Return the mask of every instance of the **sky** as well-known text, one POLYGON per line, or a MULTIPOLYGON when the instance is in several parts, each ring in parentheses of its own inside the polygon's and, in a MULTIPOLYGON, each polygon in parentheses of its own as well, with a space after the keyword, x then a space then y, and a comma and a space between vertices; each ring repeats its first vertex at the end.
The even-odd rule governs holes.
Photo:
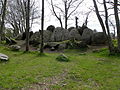
MULTIPOLYGON (((57 20, 55 16, 51 14, 51 10, 50 9, 51 7, 46 0, 45 1, 45 17, 44 30, 46 30, 46 28, 50 25, 54 25, 56 27, 60 27, 59 21, 57 20)), ((93 9, 93 4, 92 0, 84 0, 84 2, 79 6, 80 7, 76 10, 80 12, 79 13, 81 14, 77 15, 78 19, 79 17, 78 21, 78 25, 81 26, 82 26, 82 25, 84 22, 86 17, 85 13, 90 11, 89 7, 90 8, 92 7, 93 9)), ((88 27, 92 29, 92 30, 96 29, 98 31, 102 31, 102 30, 99 23, 97 18, 95 12, 91 12, 88 19, 88 27)), ((32 29, 34 32, 39 30, 41 27, 40 22, 41 24, 41 20, 40 19, 42 18, 40 18, 36 20, 37 23, 33 25, 32 29)), ((75 26, 75 22, 74 17, 76 16, 74 16, 70 18, 72 19, 68 21, 69 23, 68 22, 68 27, 75 26)), ((36 4, 39 8, 40 11, 41 9, 41 0, 36 0, 36 4)), ((59 3, 61 0, 53 0, 53 2, 56 1, 56 3, 59 3)), ((102 6, 99 6, 99 10, 101 7, 102 6)), ((49 1, 51 0, 47 0, 49 1)), ((98 0, 100 1, 102 0, 98 0)))

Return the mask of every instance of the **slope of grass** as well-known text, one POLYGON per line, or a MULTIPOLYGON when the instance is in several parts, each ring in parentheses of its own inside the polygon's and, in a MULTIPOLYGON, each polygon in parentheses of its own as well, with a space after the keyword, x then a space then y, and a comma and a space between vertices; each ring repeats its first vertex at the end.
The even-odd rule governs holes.
POLYGON ((15 90, 20 89, 24 87, 29 86, 36 83, 43 83, 45 80, 53 82, 54 80, 58 83, 51 84, 46 86, 52 90, 119 90, 120 88, 120 57, 118 56, 108 56, 107 51, 106 49, 102 50, 98 53, 94 53, 80 54, 81 52, 77 50, 66 50, 64 54, 68 56, 70 58, 70 62, 60 62, 54 59, 61 53, 47 53, 43 56, 36 52, 25 53, 21 51, 17 52, 10 51, 10 50, 2 46, 0 46, 0 53, 4 53, 10 57, 10 60, 7 62, 0 62, 0 90, 3 89, 10 89, 15 90), (50 79, 54 77, 63 78, 58 80, 55 79, 50 79), (60 75, 65 72, 66 74, 60 77, 60 75))

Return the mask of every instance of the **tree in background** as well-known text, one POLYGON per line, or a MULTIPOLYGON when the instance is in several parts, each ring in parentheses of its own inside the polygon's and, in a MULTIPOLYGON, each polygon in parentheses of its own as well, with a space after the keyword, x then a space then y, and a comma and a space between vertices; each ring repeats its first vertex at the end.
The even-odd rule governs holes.
MULTIPOLYGON (((26 26, 26 9, 25 11, 26 5, 26 0, 11 0, 13 1, 9 1, 8 6, 8 11, 7 9, 8 13, 6 19, 7 22, 11 27, 12 25, 14 37, 18 35, 20 33, 21 33, 25 32, 26 26)), ((37 3, 35 1, 31 1, 30 6, 30 27, 32 27, 32 26, 35 22, 34 21, 40 17, 38 13, 38 6, 37 8, 35 4, 37 3)))
POLYGON ((44 24, 44 0, 42 0, 42 11, 41 24, 41 30, 40 35, 41 33, 41 42, 40 53, 43 53, 43 44, 44 44, 43 40, 43 36, 44 24))
POLYGON ((26 6, 26 51, 29 51, 29 37, 30 25, 30 0, 28 0, 26 6))
POLYGON ((67 29, 68 23, 68 21, 71 16, 77 9, 84 0, 79 1, 81 0, 62 0, 62 3, 63 7, 60 5, 61 6, 53 4, 53 0, 51 0, 51 2, 52 10, 56 18, 57 18, 61 25, 62 28, 63 26, 63 22, 61 16, 62 16, 63 16, 64 20, 65 25, 64 23, 65 27, 65 29, 67 29), (60 11, 58 15, 56 10, 55 12, 55 8, 59 10, 60 11), (61 15, 61 14, 62 14, 62 15, 61 15))
POLYGON ((5 19, 6 13, 7 1, 8 0, 4 0, 3 3, 1 10, 0 23, 0 40, 1 42, 3 38, 4 40, 5 35, 4 37, 4 32, 3 31, 5 19))
POLYGON ((103 20, 98 9, 97 3, 96 0, 93 0, 94 5, 97 17, 101 26, 105 36, 107 37, 109 50, 110 54, 113 54, 117 52, 120 52, 120 27, 119 20, 118 9, 117 5, 118 7, 118 0, 114 0, 112 3, 115 5, 113 6, 115 7, 109 8, 107 7, 107 3, 111 3, 111 1, 107 2, 109 1, 103 0, 102 6, 103 4, 104 8, 104 12, 105 22, 103 22, 103 20), (110 24, 109 20, 109 16, 110 16, 108 13, 109 9, 113 9, 114 8, 114 12, 116 25, 117 31, 118 42, 118 46, 117 51, 115 48, 113 44, 112 39, 110 33, 110 27, 109 22, 110 24))
POLYGON ((118 0, 114 0, 114 11, 116 24, 117 31, 117 35, 118 45, 118 52, 120 52, 120 21, 118 13, 118 0))

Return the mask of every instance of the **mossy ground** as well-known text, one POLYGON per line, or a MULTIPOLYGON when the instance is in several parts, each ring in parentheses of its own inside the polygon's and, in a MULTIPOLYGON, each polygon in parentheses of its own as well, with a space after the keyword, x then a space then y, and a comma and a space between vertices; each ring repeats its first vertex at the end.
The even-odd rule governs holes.
POLYGON ((9 56, 10 58, 8 62, 0 62, 0 90, 9 89, 14 90, 18 90, 22 88, 24 88, 28 89, 25 87, 32 86, 33 86, 34 89, 34 84, 46 82, 46 87, 52 90, 119 90, 120 88, 120 57, 119 55, 115 56, 109 56, 108 53, 107 49, 102 49, 100 52, 96 53, 89 53, 83 54, 78 50, 65 50, 64 54, 69 57, 70 61, 68 62, 60 62, 56 60, 56 57, 61 54, 59 53, 45 53, 45 55, 39 55, 39 52, 33 52, 25 53, 22 51, 17 52, 13 51, 11 51, 7 48, 3 46, 0 46, 0 53, 3 53, 9 56), (53 83, 53 81, 55 82, 57 83, 53 83), (51 84, 49 83, 47 82, 51 82, 51 84))

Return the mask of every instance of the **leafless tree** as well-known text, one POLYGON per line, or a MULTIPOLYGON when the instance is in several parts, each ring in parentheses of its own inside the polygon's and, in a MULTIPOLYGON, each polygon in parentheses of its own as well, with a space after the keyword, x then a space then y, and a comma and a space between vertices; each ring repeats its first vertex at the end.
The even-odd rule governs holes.
MULTIPOLYGON (((14 36, 19 35, 17 34, 21 33, 25 32, 26 26, 26 18, 25 20, 26 16, 25 6, 26 8, 25 4, 26 6, 26 0, 13 0, 9 2, 9 5, 7 18, 7 22, 13 27, 14 31, 12 32, 14 32, 14 36)), ((34 23, 34 20, 38 18, 39 18, 38 9, 35 5, 35 1, 31 1, 30 6, 30 26, 31 28, 34 23)))
POLYGON ((67 29, 68 21, 70 17, 77 9, 84 0, 78 1, 80 0, 64 0, 60 1, 62 2, 64 7, 63 8, 58 5, 53 4, 53 0, 51 0, 52 10, 54 14, 59 21, 61 25, 62 28, 63 26, 63 21, 61 20, 61 16, 65 17, 64 18, 64 24, 65 22, 64 26, 65 24, 65 29, 67 29), (64 15, 59 15, 58 16, 57 11, 55 11, 55 8, 61 11, 59 12, 63 14, 64 15))
POLYGON ((26 12, 26 51, 29 51, 29 36, 30 24, 30 0, 28 0, 26 4, 26 10, 25 8, 26 12))
POLYGON ((117 31, 117 35, 118 45, 118 50, 120 53, 120 21, 118 13, 118 0, 114 0, 114 11, 116 24, 117 31))
POLYGON ((43 38, 44 40, 43 35, 44 23, 44 0, 42 0, 42 11, 41 24, 41 30, 40 35, 41 33, 41 42, 40 53, 43 53, 43 43, 44 45, 43 38))
POLYGON ((102 18, 100 15, 100 11, 99 13, 98 7, 96 1, 97 0, 93 0, 94 5, 97 17, 101 26, 105 36, 106 36, 107 40, 108 40, 108 44, 109 50, 111 54, 114 53, 114 46, 112 42, 112 40, 110 34, 110 30, 108 22, 109 18, 108 20, 108 9, 106 4, 106 0, 103 0, 103 3, 102 4, 104 5, 105 17, 105 25, 102 18))
POLYGON ((1 20, 0 25, 0 40, 1 42, 3 38, 4 40, 4 31, 3 33, 4 24, 6 13, 7 1, 8 0, 4 0, 3 3, 1 10, 1 17, 0 18, 1 18, 0 22, 1 20))

